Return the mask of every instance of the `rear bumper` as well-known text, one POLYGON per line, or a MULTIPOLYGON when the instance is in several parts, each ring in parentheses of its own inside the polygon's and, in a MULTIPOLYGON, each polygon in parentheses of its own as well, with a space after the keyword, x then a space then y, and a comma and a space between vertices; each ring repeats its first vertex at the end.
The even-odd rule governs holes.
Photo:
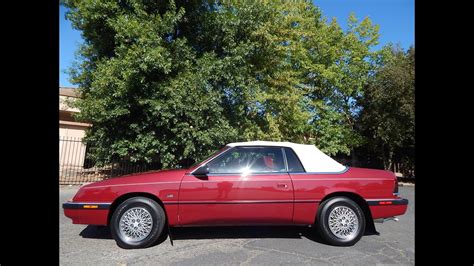
POLYGON ((63 206, 65 216, 71 219, 74 224, 84 224, 103 225, 107 225, 108 221, 109 208, 111 204, 109 203, 96 203, 74 202, 65 202, 63 206))
POLYGON ((408 206, 408 200, 400 198, 396 198, 392 199, 375 199, 367 200, 373 219, 385 218, 397 216, 405 214, 408 206))
POLYGON ((370 206, 389 205, 408 205, 408 200, 406 199, 401 198, 398 198, 394 199, 383 199, 367 200, 368 205, 370 206))

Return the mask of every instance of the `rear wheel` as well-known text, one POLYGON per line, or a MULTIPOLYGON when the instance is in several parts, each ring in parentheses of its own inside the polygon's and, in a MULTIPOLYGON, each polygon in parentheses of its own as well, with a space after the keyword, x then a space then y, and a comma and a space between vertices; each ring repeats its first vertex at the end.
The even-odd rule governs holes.
POLYGON ((143 197, 134 197, 127 200, 120 204, 114 212, 110 222, 111 234, 119 246, 126 249, 139 248, 144 248, 148 247, 157 241, 163 230, 165 223, 165 214, 163 209, 156 201, 143 197))
POLYGON ((322 238, 330 244, 338 246, 350 246, 359 241, 365 231, 365 217, 361 208, 352 199, 345 197, 335 197, 324 201, 319 208, 317 220, 317 229, 322 238))

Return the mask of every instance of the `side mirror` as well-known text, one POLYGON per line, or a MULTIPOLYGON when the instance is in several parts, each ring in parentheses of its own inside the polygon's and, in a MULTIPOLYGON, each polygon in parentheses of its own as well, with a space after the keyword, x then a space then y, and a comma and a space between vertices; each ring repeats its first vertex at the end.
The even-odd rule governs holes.
POLYGON ((207 176, 209 173, 209 168, 207 164, 205 165, 204 165, 200 167, 193 172, 193 175, 198 176, 207 176))

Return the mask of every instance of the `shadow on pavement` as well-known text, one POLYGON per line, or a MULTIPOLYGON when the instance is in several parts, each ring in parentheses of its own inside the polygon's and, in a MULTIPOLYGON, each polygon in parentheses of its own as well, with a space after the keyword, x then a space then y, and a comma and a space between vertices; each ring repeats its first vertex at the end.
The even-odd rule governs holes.
POLYGON ((297 226, 225 226, 223 227, 195 227, 175 228, 171 229, 173 240, 202 239, 227 239, 268 238, 276 238, 299 239, 305 238, 320 243, 325 243, 316 232, 312 228, 297 226))
POLYGON ((301 228, 288 227, 284 226, 225 226, 221 227, 195 227, 171 228, 173 240, 190 239, 224 239, 247 238, 301 238, 301 228))
POLYGON ((106 226, 89 225, 78 234, 84 238, 104 239, 113 239, 111 235, 110 230, 107 226, 106 226))
MULTIPOLYGON (((173 241, 179 240, 198 239, 226 239, 267 238, 285 238, 300 239, 305 238, 319 243, 326 244, 316 231, 312 228, 297 226, 223 226, 221 227, 193 227, 171 228, 171 232, 173 241)), ((111 235, 110 230, 107 226, 99 226, 89 225, 79 234, 84 238, 107 239, 113 239, 111 235)), ((169 237, 166 228, 155 245, 162 243, 169 237)), ((375 233, 366 232, 364 236, 373 235, 375 233)))

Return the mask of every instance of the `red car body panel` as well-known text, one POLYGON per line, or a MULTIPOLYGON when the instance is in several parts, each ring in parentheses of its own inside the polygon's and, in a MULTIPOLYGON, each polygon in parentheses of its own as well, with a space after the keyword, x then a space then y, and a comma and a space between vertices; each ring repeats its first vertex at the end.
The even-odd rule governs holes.
POLYGON ((351 167, 340 173, 292 173, 233 175, 212 175, 202 178, 191 175, 189 169, 157 171, 110 179, 82 186, 70 203, 65 203, 64 213, 76 224, 86 224, 107 225, 111 212, 120 198, 136 195, 144 195, 157 198, 163 205, 170 226, 223 225, 256 224, 289 224, 308 225, 314 223, 320 202, 335 193, 351 193, 367 201, 373 219, 386 218, 404 214, 407 208, 407 203, 393 193, 397 177, 392 172, 386 171, 351 167))
POLYGON ((72 220, 73 224, 84 224, 103 225, 107 225, 109 210, 99 210, 77 209, 66 209, 65 207, 64 212, 65 216, 70 218, 72 220))
POLYGON ((292 224, 294 194, 290 177, 286 172, 285 174, 262 174, 245 176, 237 175, 221 175, 209 176, 203 179, 190 175, 185 175, 181 184, 179 199, 179 225, 185 225, 204 224, 208 225, 231 224, 292 224))
MULTIPOLYGON (((389 171, 351 167, 342 173, 320 174, 322 173, 294 173, 290 174, 293 183, 295 194, 295 212, 293 222, 299 224, 310 224, 314 223, 319 203, 313 204, 312 202, 308 203, 301 202, 308 200, 316 200, 320 202, 326 197, 334 193, 340 193, 347 192, 355 194, 366 200, 388 199, 392 199, 396 200, 401 198, 393 195, 393 189, 395 185, 395 175, 389 171)), ((376 212, 371 214, 374 219, 395 216, 405 213, 407 205, 385 205, 383 206, 369 206, 372 212, 376 212)))
POLYGON ((396 216, 401 215, 405 213, 407 209, 407 205, 400 205, 384 206, 380 205, 382 206, 369 206, 372 216, 373 219, 383 218, 396 216))

